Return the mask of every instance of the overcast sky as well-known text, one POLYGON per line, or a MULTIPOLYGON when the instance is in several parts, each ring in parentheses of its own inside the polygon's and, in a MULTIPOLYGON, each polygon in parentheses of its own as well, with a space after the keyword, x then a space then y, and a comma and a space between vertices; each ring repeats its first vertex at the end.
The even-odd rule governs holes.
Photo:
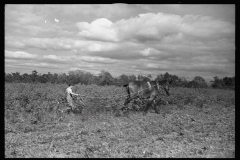
POLYGON ((200 76, 209 81, 214 76, 222 77, 235 76, 235 5, 146 5, 110 4, 108 5, 5 5, 5 72, 9 73, 17 71, 21 73, 31 73, 34 69, 43 74, 48 72, 55 73, 68 73, 68 71, 78 69, 91 72, 93 74, 98 74, 101 70, 105 70, 109 72, 115 77, 124 74, 128 75, 135 74, 145 75, 150 74, 154 77, 165 72, 190 79, 196 76, 200 76))

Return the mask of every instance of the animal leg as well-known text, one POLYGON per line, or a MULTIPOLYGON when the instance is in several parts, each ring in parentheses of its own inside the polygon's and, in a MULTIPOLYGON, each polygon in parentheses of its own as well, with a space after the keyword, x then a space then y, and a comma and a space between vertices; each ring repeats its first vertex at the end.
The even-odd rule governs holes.
POLYGON ((125 106, 130 102, 129 99, 130 98, 127 98, 124 103, 124 107, 125 106))
POLYGON ((152 101, 147 101, 146 105, 145 106, 143 115, 145 116, 147 113, 152 104, 152 101))
POLYGON ((154 103, 153 107, 156 113, 159 114, 160 113, 157 105, 155 104, 154 103))
POLYGON ((153 105, 152 103, 153 108, 158 115, 159 113, 159 108, 158 107, 156 97, 153 101, 153 105))

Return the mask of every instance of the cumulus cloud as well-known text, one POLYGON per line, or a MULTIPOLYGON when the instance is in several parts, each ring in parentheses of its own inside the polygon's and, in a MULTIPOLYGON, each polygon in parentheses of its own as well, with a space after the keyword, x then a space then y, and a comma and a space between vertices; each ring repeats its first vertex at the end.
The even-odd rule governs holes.
POLYGON ((157 64, 151 63, 149 63, 145 65, 147 66, 145 67, 150 68, 159 68, 157 64))
POLYGON ((80 36, 91 39, 105 40, 108 41, 117 41, 117 33, 115 29, 112 27, 113 23, 109 20, 105 18, 102 18, 98 19, 89 24, 90 23, 84 22, 78 22, 76 25, 80 31, 78 34, 80 36))
POLYGON ((52 17, 52 16, 50 12, 50 7, 46 5, 8 5, 8 7, 6 7, 5 18, 5 29, 7 33, 11 31, 11 35, 14 35, 28 37, 26 36, 35 37, 49 37, 68 36, 72 36, 76 30, 74 25, 72 25, 73 23, 66 22, 60 23, 59 19, 52 17))
POLYGON ((5 57, 8 58, 13 58, 28 59, 33 59, 38 57, 38 55, 34 54, 26 53, 28 52, 18 51, 11 51, 5 50, 5 57))
POLYGON ((152 48, 147 48, 139 52, 144 56, 148 56, 155 55, 161 52, 159 52, 159 51, 152 48))
POLYGON ((29 66, 43 68, 57 68, 58 69, 63 68, 63 67, 56 64, 51 64, 43 62, 40 62, 36 63, 28 63, 20 64, 24 66, 29 66))
POLYGON ((6 45, 10 47, 26 49, 27 48, 37 48, 45 50, 47 49, 62 50, 71 50, 75 52, 75 53, 84 52, 94 52, 105 51, 114 50, 118 45, 111 42, 91 41, 77 40, 69 38, 35 38, 15 37, 7 36, 9 37, 5 37, 6 45))
POLYGON ((80 31, 78 35, 86 38, 98 40, 119 41, 138 41, 138 43, 146 42, 151 41, 155 41, 161 42, 164 44, 187 44, 194 45, 205 44, 211 41, 216 41, 223 38, 228 39, 234 37, 235 31, 235 25, 229 22, 214 19, 210 17, 205 16, 193 15, 188 15, 182 16, 170 14, 158 13, 148 13, 144 14, 140 14, 139 16, 127 19, 120 20, 113 23, 109 20, 105 18, 96 19, 90 23, 84 22, 78 22, 76 25, 80 31))
POLYGON ((96 63, 111 64, 115 63, 118 61, 108 58, 97 57, 85 56, 81 56, 80 59, 87 62, 96 63))
POLYGON ((69 60, 69 57, 64 57, 64 58, 59 56, 53 55, 45 55, 44 54, 43 59, 53 60, 54 61, 58 61, 62 62, 66 60, 69 60))
POLYGON ((9 63, 16 62, 18 61, 15 59, 5 59, 5 63, 9 63))
POLYGON ((165 42, 171 42, 175 39, 179 41, 183 38, 191 40, 216 40, 223 37, 228 38, 233 36, 235 32, 235 26, 231 23, 218 20, 206 16, 192 15, 181 16, 177 15, 168 14, 160 13, 156 14, 152 13, 148 13, 144 14, 141 14, 137 17, 132 18, 124 20, 117 21, 115 25, 120 33, 122 39, 130 39, 134 38, 137 40, 142 41, 157 40, 161 40, 165 37, 165 42))
MULTIPOLYGON (((136 68, 141 70, 150 71, 159 71, 175 73, 181 72, 185 72, 185 73, 189 72, 203 73, 207 74, 208 73, 223 74, 227 74, 227 70, 231 69, 230 68, 226 69, 226 65, 222 64, 201 63, 194 63, 189 64, 185 63, 181 63, 173 64, 169 61, 158 63, 153 61, 151 62, 146 62, 141 65, 136 63, 135 69, 136 68)), ((232 71, 231 74, 233 73, 232 71)))
POLYGON ((48 55, 44 55, 43 58, 44 60, 51 61, 53 63, 72 63, 72 64, 74 63, 79 64, 77 63, 82 63, 82 64, 85 65, 87 64, 88 65, 87 63, 93 63, 108 64, 113 64, 117 62, 115 59, 105 58, 94 56, 88 56, 74 55, 64 56, 48 55), (84 63, 81 62, 88 62, 86 63, 84 63))
MULTIPOLYGON (((82 5, 79 7, 76 5, 62 6, 54 5, 43 7, 14 6, 6 9, 5 38, 5 57, 8 59, 26 58, 28 62, 37 57, 36 52, 27 53, 28 49, 39 51, 43 56, 38 57, 39 66, 47 66, 47 62, 53 64, 69 66, 69 68, 80 67, 75 64, 77 62, 83 65, 93 65, 92 67, 102 68, 112 65, 109 70, 120 72, 120 70, 127 73, 137 71, 152 72, 163 71, 186 72, 201 72, 206 73, 211 72, 220 74, 227 73, 234 73, 235 55, 235 24, 230 21, 209 16, 193 14, 174 14, 160 13, 158 7, 147 6, 148 10, 143 8, 140 12, 131 13, 131 17, 117 18, 115 16, 121 17, 121 7, 125 8, 136 8, 128 5, 103 5, 82 5), (155 8, 152 13, 146 13, 137 14, 144 10, 150 12, 151 8, 155 8), (55 51, 61 51, 61 54, 50 53, 51 48, 55 51), (118 65, 120 60, 125 66, 118 65), (60 21, 56 17, 60 18, 62 23, 56 23, 60 21), (78 16, 82 17, 80 23, 78 16), (51 55, 45 55, 47 51, 51 55), (21 50, 26 50, 26 52, 19 51, 21 50), (9 51, 13 49, 18 51, 9 51)), ((176 8, 185 8, 181 6, 176 8)), ((141 8, 138 4, 136 7, 141 8)), ((13 63, 9 61, 6 63, 13 63)))

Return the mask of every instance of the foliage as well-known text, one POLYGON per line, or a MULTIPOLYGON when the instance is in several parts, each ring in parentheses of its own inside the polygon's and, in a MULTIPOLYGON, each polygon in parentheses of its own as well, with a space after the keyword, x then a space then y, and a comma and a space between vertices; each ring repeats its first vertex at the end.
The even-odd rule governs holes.
POLYGON ((123 87, 76 84, 73 89, 75 93, 81 94, 88 107, 83 109, 82 114, 71 114, 67 112, 63 112, 67 105, 65 98, 65 94, 66 84, 38 83, 5 83, 5 157, 57 157, 86 158, 93 157, 97 158, 132 157, 142 158, 185 157, 204 158, 209 157, 224 158, 235 157, 235 90, 228 90, 204 88, 199 89, 176 87, 170 88, 170 97, 161 96, 161 101, 167 101, 168 103, 158 103, 160 110, 160 114, 148 112, 147 116, 142 116, 141 112, 131 112, 125 116, 115 117, 115 110, 121 107, 124 101, 126 92, 123 87))
MULTIPOLYGON (((123 74, 117 77, 113 77, 108 71, 102 70, 98 75, 94 75, 88 72, 81 70, 69 71, 68 74, 62 73, 58 74, 54 73, 54 74, 50 73, 41 75, 35 69, 29 76, 26 72, 22 75, 18 72, 9 74, 9 73, 5 74, 5 82, 29 83, 60 83, 58 84, 65 83, 77 84, 79 83, 88 85, 89 84, 96 84, 101 86, 108 85, 112 85, 121 86, 125 84, 135 80, 146 81, 154 80, 150 74, 146 75, 148 76, 138 75, 137 77, 134 75, 125 75, 123 74)), ((171 81, 171 87, 177 87, 200 88, 208 88, 207 84, 203 78, 199 76, 194 77, 193 81, 188 81, 183 77, 179 77, 175 75, 172 75, 167 72, 164 74, 157 75, 155 79, 157 81, 167 80, 171 81)), ((235 89, 235 77, 226 77, 220 80, 217 76, 213 77, 214 81, 212 81, 211 88, 227 89, 235 89)))
POLYGON ((220 79, 216 76, 212 78, 214 79, 212 82, 212 86, 213 88, 217 88, 224 89, 224 88, 235 89, 235 77, 226 77, 222 79, 220 79))

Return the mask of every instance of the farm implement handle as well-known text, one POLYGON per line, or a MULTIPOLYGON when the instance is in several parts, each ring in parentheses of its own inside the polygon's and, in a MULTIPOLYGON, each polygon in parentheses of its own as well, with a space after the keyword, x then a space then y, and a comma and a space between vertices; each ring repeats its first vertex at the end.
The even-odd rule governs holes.
MULTIPOLYGON (((87 95, 81 95, 82 97, 86 97, 86 98, 116 98, 116 96, 110 97, 108 96, 108 97, 92 97, 87 95)), ((127 97, 128 95, 125 94, 117 94, 117 95, 122 95, 118 97, 127 97), (123 95, 126 95, 126 96, 123 95)), ((149 89, 149 88, 146 88, 138 92, 138 94, 147 89, 149 89)), ((161 88, 164 88, 161 85, 159 85, 161 88)), ((152 88, 153 86, 157 86, 157 85, 152 85, 152 88)), ((136 94, 137 92, 135 92, 136 94)), ((134 94, 134 93, 133 93, 134 94)), ((82 99, 82 98, 81 98, 82 99)), ((83 100, 82 100, 83 101, 83 100)))
POLYGON ((81 101, 80 101, 83 105, 87 107, 86 103, 81 97, 79 93, 78 96, 79 97, 81 101))

